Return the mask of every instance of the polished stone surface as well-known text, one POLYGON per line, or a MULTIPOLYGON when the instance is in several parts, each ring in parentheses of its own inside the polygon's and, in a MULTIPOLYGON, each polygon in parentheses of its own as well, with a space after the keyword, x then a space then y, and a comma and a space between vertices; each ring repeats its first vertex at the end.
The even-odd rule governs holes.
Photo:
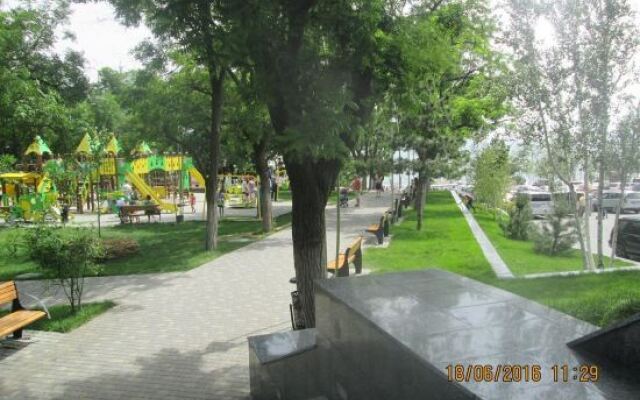
POLYGON ((603 357, 615 363, 625 365, 630 368, 635 368, 640 375, 640 313, 612 325, 597 331, 569 343, 569 346, 577 350, 603 357))
POLYGON ((266 364, 313 349, 317 343, 316 331, 312 329, 301 331, 289 331, 266 335, 253 336, 249 338, 249 345, 251 350, 255 352, 258 359, 261 363, 266 364))
POLYGON ((594 326, 510 293, 461 276, 438 270, 420 271, 321 281, 316 285, 317 323, 318 336, 328 340, 331 358, 328 368, 333 372, 329 396, 339 399, 347 398, 460 399, 474 398, 503 399, 640 399, 640 381, 627 369, 599 359, 590 358, 569 348, 566 343, 596 331, 594 326), (470 365, 540 365, 541 377, 539 382, 470 382, 451 383, 447 381, 446 366, 455 364, 470 365), (573 368, 596 362, 600 367, 598 382, 578 383, 573 368), (552 366, 565 364, 569 366, 568 383, 555 383, 552 366))
POLYGON ((250 392, 253 400, 292 399, 306 399, 321 398, 326 391, 326 384, 329 380, 327 376, 327 370, 320 367, 329 363, 321 357, 326 354, 326 347, 321 349, 321 341, 318 341, 315 329, 307 329, 302 331, 286 332, 249 337, 250 392))

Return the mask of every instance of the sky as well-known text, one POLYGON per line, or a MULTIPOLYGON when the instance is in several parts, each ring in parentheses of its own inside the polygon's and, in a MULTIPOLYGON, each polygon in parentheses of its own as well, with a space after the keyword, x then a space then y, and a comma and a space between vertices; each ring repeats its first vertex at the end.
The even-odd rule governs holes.
MULTIPOLYGON (((142 41, 153 36, 146 26, 131 28, 125 27, 116 18, 113 7, 107 2, 72 4, 69 22, 58 33, 58 40, 54 50, 58 53, 64 54, 66 50, 71 49, 82 52, 86 60, 86 73, 92 81, 96 82, 98 71, 102 68, 107 67, 124 70, 140 68, 141 64, 133 57, 132 50, 142 41), (63 40, 63 34, 65 30, 75 34, 75 40, 63 40)), ((18 6, 27 0, 0 0, 0 9, 8 9, 18 6)), ((35 4, 47 4, 48 0, 34 0, 35 4)))
POLYGON ((75 41, 59 41, 56 47, 57 51, 62 53, 69 48, 83 52, 87 62, 86 72, 92 81, 97 80, 97 71, 104 67, 126 70, 142 67, 132 54, 132 50, 142 41, 152 36, 150 31, 144 26, 133 28, 126 27, 116 20, 113 7, 104 1, 98 3, 73 4, 69 24, 64 28, 74 33, 76 37, 75 41))
MULTIPOLYGON (((63 28, 74 33, 76 37, 75 41, 59 40, 56 46, 56 51, 63 54, 66 49, 80 50, 87 60, 86 72, 92 81, 97 81, 97 71, 104 67, 126 70, 140 68, 141 64, 133 56, 132 51, 141 41, 152 36, 150 31, 144 26, 133 28, 125 27, 117 20, 112 6, 106 2, 71 4, 72 13, 69 19, 69 24, 63 28)), ((22 0, 10 0, 4 1, 0 0, 3 8, 9 8, 19 4, 22 0)), ((633 8, 638 12, 637 19, 640 25, 640 0, 629 0, 633 8)), ((48 0, 36 0, 45 4, 48 0)), ((490 0, 495 4, 500 0, 490 0)))

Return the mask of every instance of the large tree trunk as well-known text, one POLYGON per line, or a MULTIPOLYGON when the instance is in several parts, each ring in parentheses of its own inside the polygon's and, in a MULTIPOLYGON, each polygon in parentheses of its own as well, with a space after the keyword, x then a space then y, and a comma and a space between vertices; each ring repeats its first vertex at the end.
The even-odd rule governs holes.
POLYGON ((617 241, 618 237, 619 223, 619 219, 622 209, 624 202, 625 191, 627 180, 627 173, 626 168, 623 167, 622 170, 621 185, 620 183, 621 190, 621 194, 616 212, 614 223, 611 236, 611 254, 609 266, 612 268, 614 265, 616 254, 617 241))
POLYGON ((303 315, 306 327, 310 328, 315 326, 314 280, 326 278, 327 251, 326 244, 325 207, 331 190, 336 180, 339 169, 339 160, 301 161, 289 160, 285 158, 287 172, 290 179, 292 196, 292 230, 294 261, 297 281, 297 288, 300 294, 303 315))
POLYGON ((262 139, 258 144, 254 146, 254 160, 260 181, 260 210, 262 221, 262 227, 264 232, 269 232, 273 229, 272 222, 272 206, 270 192, 270 186, 268 166, 266 151, 267 144, 266 139, 262 139))
POLYGON ((597 193, 599 210, 597 217, 597 268, 604 268, 603 249, 603 219, 604 215, 603 198, 604 185, 605 171, 604 155, 602 155, 599 162, 598 181, 598 189, 597 193))
MULTIPOLYGON (((574 220, 575 228, 583 259, 583 266, 588 265, 588 261, 587 254, 585 246, 584 234, 582 228, 582 224, 579 213, 579 202, 578 197, 573 184, 570 181, 568 185, 569 186, 570 196, 569 205, 571 209, 574 220)), ((586 213, 586 209, 584 212, 586 213)), ((585 203, 586 205, 586 198, 585 203)))
POLYGON ((424 172, 420 172, 419 175, 416 196, 415 203, 416 201, 417 224, 416 228, 419 232, 422 228, 423 224, 423 217, 425 202, 426 192, 428 185, 428 178, 424 172))
POLYGON ((585 236, 585 251, 584 258, 586 261, 584 268, 587 270, 595 270, 594 266, 593 259, 591 243, 590 221, 591 209, 592 208, 590 199, 589 194, 589 175, 588 171, 589 163, 589 159, 588 154, 585 158, 583 169, 584 169, 584 175, 583 180, 585 200, 584 224, 585 236))
POLYGON ((208 252, 217 248, 218 228, 217 209, 216 205, 217 185, 217 180, 220 146, 220 132, 222 116, 225 71, 222 67, 219 72, 215 67, 209 66, 209 80, 212 94, 211 109, 211 122, 209 144, 209 162, 206 183, 207 218, 205 248, 208 252))

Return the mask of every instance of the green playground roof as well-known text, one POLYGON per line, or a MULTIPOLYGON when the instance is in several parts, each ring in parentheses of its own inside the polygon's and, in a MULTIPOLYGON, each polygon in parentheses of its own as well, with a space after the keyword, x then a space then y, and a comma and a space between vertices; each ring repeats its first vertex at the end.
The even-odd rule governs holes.
POLYGON ((52 155, 52 153, 48 146, 40 136, 36 136, 34 140, 24 153, 25 155, 34 154, 41 156, 46 153, 52 155))
POLYGON ((151 149, 145 141, 142 141, 133 149, 132 154, 144 155, 148 155, 152 153, 151 149))
POLYGON ((76 154, 90 155, 92 152, 92 141, 91 136, 87 133, 86 133, 78 146, 75 151, 76 154))
POLYGON ((111 138, 110 140, 103 151, 108 154, 118 155, 118 154, 121 150, 121 148, 114 134, 111 138))

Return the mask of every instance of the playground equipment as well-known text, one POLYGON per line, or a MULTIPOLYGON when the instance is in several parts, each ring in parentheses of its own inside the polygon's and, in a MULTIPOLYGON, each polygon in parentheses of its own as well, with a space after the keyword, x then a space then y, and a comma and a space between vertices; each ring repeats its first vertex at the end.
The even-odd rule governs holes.
POLYGON ((253 208, 257 207, 257 200, 258 186, 259 178, 251 174, 242 174, 238 175, 234 174, 227 174, 222 176, 222 184, 225 189, 224 195, 226 204, 230 207, 237 208, 253 208), (254 191, 253 196, 249 191, 248 185, 251 180, 253 180, 254 186, 254 191))
MULTIPOLYGON (((182 154, 160 155, 153 155, 151 149, 144 141, 139 143, 130 154, 136 158, 129 160, 118 158, 121 148, 116 138, 113 135, 103 151, 104 157, 100 160, 99 169, 91 173, 83 183, 84 190, 82 198, 86 198, 89 192, 92 200, 94 190, 101 190, 102 198, 109 201, 111 208, 115 211, 115 203, 119 198, 124 197, 131 203, 135 197, 142 201, 148 197, 164 211, 177 212, 177 205, 181 200, 184 192, 191 190, 191 177, 204 189, 204 178, 194 166, 191 158, 182 154), (98 188, 94 188, 94 184, 98 184, 98 188), (132 187, 127 186, 128 182, 132 187), (133 193, 134 188, 137 193, 133 193)), ((91 138, 86 134, 77 149, 76 154, 81 157, 92 154, 91 138)))
POLYGON ((61 213, 56 206, 58 194, 55 185, 49 177, 46 165, 57 161, 50 159, 52 154, 48 146, 38 135, 33 142, 24 153, 24 161, 17 166, 23 171, 8 172, 0 175, 0 184, 2 188, 2 204, 0 204, 0 214, 7 222, 12 223, 18 220, 29 221, 40 221, 57 219, 61 213))

